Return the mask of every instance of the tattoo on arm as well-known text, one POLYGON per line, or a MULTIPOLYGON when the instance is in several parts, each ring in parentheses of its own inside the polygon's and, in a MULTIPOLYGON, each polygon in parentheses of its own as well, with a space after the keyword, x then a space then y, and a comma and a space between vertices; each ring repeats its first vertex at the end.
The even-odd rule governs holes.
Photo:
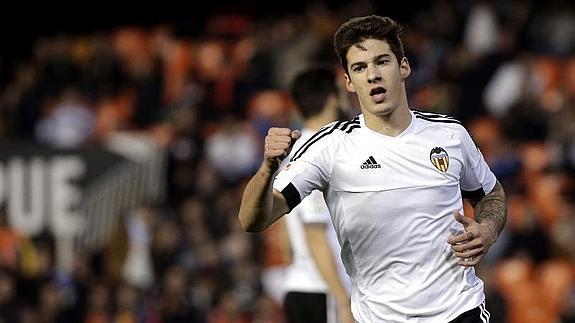
POLYGON ((507 206, 505 193, 501 184, 497 181, 495 186, 492 191, 481 199, 470 201, 474 208, 475 216, 476 221, 480 223, 488 223, 491 230, 494 234, 494 240, 496 240, 505 225, 507 216, 507 206))

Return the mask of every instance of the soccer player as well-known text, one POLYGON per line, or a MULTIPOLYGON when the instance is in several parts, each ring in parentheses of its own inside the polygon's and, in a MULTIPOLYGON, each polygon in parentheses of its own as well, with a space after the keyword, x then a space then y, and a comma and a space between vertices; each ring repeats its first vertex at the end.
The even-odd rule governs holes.
MULTIPOLYGON (((283 289, 285 293, 284 306, 288 323, 354 323, 351 312, 349 294, 350 282, 339 256, 341 249, 325 202, 320 191, 314 191, 286 216, 286 225, 292 253, 292 263, 286 268, 283 289)), ((312 67, 297 74, 291 85, 290 91, 296 107, 302 117, 304 125, 301 138, 293 145, 292 154, 323 126, 341 118, 344 114, 338 98, 339 91, 337 86, 335 73, 327 68, 319 67, 312 67)), ((288 156, 283 161, 280 169, 284 167, 292 156, 288 156)))
POLYGON ((322 190, 342 248, 341 258, 352 281, 351 307, 355 321, 363 322, 489 322, 489 314, 485 309, 484 283, 476 276, 473 266, 479 263, 498 236, 506 222, 506 198, 502 187, 488 166, 465 128, 456 120, 447 116, 409 109, 405 85, 412 68, 404 55, 400 37, 401 26, 389 17, 372 16, 351 18, 339 27, 334 36, 334 46, 344 68, 346 88, 357 95, 362 114, 349 121, 332 123, 321 129, 296 151, 287 166, 274 176, 280 160, 286 156, 300 133, 286 128, 271 128, 265 141, 264 161, 245 189, 239 214, 240 224, 248 231, 261 231, 297 205, 302 199, 314 190, 322 190), (467 198, 474 207, 474 219, 463 215, 463 198, 467 198))

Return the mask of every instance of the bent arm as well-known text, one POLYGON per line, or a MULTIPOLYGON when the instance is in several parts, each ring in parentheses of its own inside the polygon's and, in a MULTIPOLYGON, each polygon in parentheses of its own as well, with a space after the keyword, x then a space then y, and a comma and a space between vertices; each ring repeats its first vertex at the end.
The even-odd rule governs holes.
POLYGON ((299 130, 292 130, 285 128, 275 128, 273 127, 268 130, 268 134, 265 139, 264 152, 264 160, 256 173, 249 181, 244 191, 238 217, 241 225, 244 230, 252 232, 261 232, 272 224, 284 214, 288 212, 289 208, 286 200, 281 193, 273 189, 274 174, 280 165, 280 161, 288 155, 292 145, 302 135, 299 130))
POLYGON ((506 199, 504 191, 500 183, 497 180, 495 185, 491 192, 482 197, 467 199, 474 208, 475 219, 469 218, 455 210, 454 214, 455 220, 464 225, 465 232, 453 235, 448 239, 455 256, 459 258, 458 263, 463 266, 468 267, 474 266, 480 262, 488 251, 491 246, 495 243, 505 224, 507 213, 506 199))
POLYGON ((273 188, 273 178, 275 170, 272 164, 266 160, 262 164, 256 173, 247 184, 243 194, 239 214, 239 220, 242 227, 245 231, 254 232, 261 232, 272 224, 284 214, 289 213, 289 208, 286 200, 281 193, 273 188))
POLYGON ((506 196, 503 187, 498 180, 491 192, 479 199, 470 199, 469 201, 474 208, 475 220, 487 229, 491 234, 491 244, 495 242, 499 236, 505 225, 507 216, 507 207, 506 196))

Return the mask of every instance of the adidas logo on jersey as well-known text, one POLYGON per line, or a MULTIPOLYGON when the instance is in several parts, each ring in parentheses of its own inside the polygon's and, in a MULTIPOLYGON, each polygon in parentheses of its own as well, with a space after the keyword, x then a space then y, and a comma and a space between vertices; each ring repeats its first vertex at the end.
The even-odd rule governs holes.
POLYGON ((362 169, 368 169, 381 168, 381 165, 377 163, 373 156, 371 156, 359 167, 362 169))

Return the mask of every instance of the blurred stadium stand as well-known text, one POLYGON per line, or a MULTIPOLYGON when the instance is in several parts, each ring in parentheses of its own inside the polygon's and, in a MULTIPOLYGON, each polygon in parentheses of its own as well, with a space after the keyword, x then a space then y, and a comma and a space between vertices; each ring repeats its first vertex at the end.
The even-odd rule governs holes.
MULTIPOLYGON (((127 10, 93 3, 69 5, 64 11, 56 4, 39 4, 31 9, 22 4, 12 11, 1 10, 0 76, 0 322, 209 322, 283 322, 281 307, 261 286, 268 269, 286 263, 273 229, 261 235, 246 234, 238 227, 237 212, 244 184, 262 159, 262 141, 270 125, 298 127, 300 122, 292 110, 286 87, 294 74, 315 61, 331 65, 342 73, 332 49, 332 34, 340 22, 351 16, 374 13, 396 17, 405 26, 404 45, 414 71, 407 83, 412 108, 451 114, 464 122, 507 191, 510 206, 507 227, 477 271, 485 281, 492 323, 575 322, 575 8, 571 1, 448 1, 444 0, 408 1, 390 6, 386 2, 354 1, 259 3, 252 1, 216 1, 185 6, 169 3, 127 10)), ((353 110, 358 112, 353 96, 345 96, 353 110)))

